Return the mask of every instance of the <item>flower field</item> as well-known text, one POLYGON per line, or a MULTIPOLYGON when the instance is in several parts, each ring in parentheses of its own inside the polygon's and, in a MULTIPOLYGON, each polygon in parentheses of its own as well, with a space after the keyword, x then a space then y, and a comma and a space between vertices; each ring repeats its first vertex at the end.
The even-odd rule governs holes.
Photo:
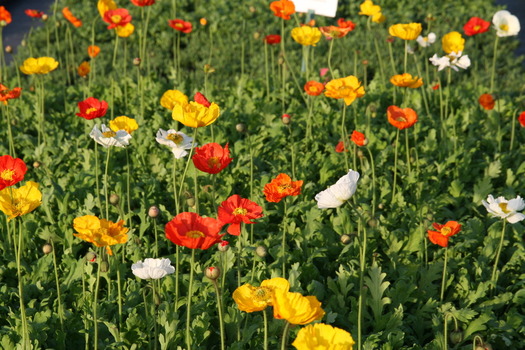
MULTIPOLYGON (((336 18, 300 13, 291 1, 111 0, 87 1, 57 0, 50 9, 27 9, 26 14, 45 25, 30 32, 15 54, 10 47, 0 53, 0 257, 0 349, 384 349, 525 349, 524 186, 525 99, 521 59, 514 56, 520 24, 516 17, 486 0, 463 2, 393 0, 352 2, 340 0, 336 18)), ((12 22, 9 12, 0 6, 0 29, 12 22)))

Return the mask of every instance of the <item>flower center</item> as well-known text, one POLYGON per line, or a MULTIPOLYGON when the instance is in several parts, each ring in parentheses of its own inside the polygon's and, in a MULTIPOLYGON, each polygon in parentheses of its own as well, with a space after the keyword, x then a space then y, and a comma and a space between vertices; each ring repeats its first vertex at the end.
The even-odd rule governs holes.
POLYGON ((16 173, 11 169, 4 169, 0 174, 0 178, 6 181, 12 181, 13 179, 13 175, 16 173))
POLYGON ((270 288, 266 287, 259 287, 255 289, 254 295, 255 299, 259 301, 268 301, 269 298, 270 300, 271 292, 270 288))
POLYGON ((278 192, 280 192, 280 193, 292 188, 292 185, 290 184, 280 184, 282 185, 278 185, 278 192))
POLYGON ((428 40, 428 37, 424 37, 423 40, 426 42, 428 42, 429 38, 428 40))
POLYGON ((509 26, 507 24, 503 24, 499 26, 500 29, 506 32, 507 31, 509 30, 509 26))
POLYGON ((91 107, 86 110, 86 114, 90 114, 97 111, 97 109, 93 107, 91 107))
POLYGON ((169 133, 166 138, 169 140, 173 141, 174 143, 178 145, 183 141, 183 137, 181 135, 174 133, 169 133))
POLYGON ((449 236, 452 230, 450 227, 443 227, 440 232, 443 236, 449 236))
POLYGON ((241 207, 237 208, 233 211, 233 215, 246 215, 248 211, 246 210, 248 209, 243 208, 239 208, 241 207))
POLYGON ((403 116, 398 116, 394 118, 396 119, 395 120, 399 122, 407 122, 407 119, 403 116))
POLYGON ((473 28, 475 32, 476 30, 476 32, 480 30, 481 26, 480 25, 475 25, 473 28))
POLYGON ((186 233, 186 237, 191 238, 200 238, 205 237, 205 235, 202 231, 192 230, 193 231, 189 231, 186 233))
POLYGON ((107 132, 103 132, 102 135, 106 138, 111 138, 116 136, 116 133, 113 131, 105 131, 107 132))
POLYGON ((217 157, 212 157, 206 161, 209 167, 214 168, 218 166, 220 162, 219 158, 217 157))
POLYGON ((182 29, 184 28, 184 25, 181 23, 176 23, 176 27, 182 29))
POLYGON ((121 22, 122 18, 120 15, 115 15, 111 16, 111 18, 112 22, 117 24, 121 22))
POLYGON ((499 203, 499 206, 505 214, 509 213, 510 212, 507 208, 507 204, 509 203, 499 203))

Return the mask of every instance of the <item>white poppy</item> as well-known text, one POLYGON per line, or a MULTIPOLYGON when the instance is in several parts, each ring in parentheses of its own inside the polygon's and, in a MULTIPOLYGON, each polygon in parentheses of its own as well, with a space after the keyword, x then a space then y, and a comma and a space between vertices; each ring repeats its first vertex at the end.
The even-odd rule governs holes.
POLYGON ((173 129, 166 131, 162 129, 159 129, 156 135, 156 141, 160 144, 169 146, 176 159, 179 159, 187 155, 188 153, 185 149, 191 149, 193 140, 194 139, 181 132, 178 132, 173 129))
POLYGON ((450 67, 450 60, 447 56, 439 57, 436 55, 438 54, 434 54, 429 60, 434 66, 438 66, 438 71, 440 71, 444 69, 445 68, 450 67))
POLYGON ((416 40, 418 44, 422 47, 427 47, 431 45, 435 42, 436 38, 436 37, 435 33, 431 32, 433 33, 429 33, 428 36, 424 37, 420 35, 421 36, 418 36, 416 40))
POLYGON ((319 193, 315 197, 316 202, 317 200, 318 208, 322 209, 329 208, 336 208, 340 206, 349 199, 355 192, 357 187, 357 183, 359 179, 359 173, 350 169, 348 173, 344 176, 339 179, 335 184, 331 186, 327 189, 319 193))
POLYGON ((516 223, 525 219, 525 215, 517 212, 525 209, 525 203, 523 199, 519 196, 511 200, 507 200, 501 196, 496 199, 491 195, 489 195, 486 201, 481 201, 489 213, 497 217, 505 219, 512 224, 516 223))
POLYGON ((156 259, 150 258, 146 258, 143 263, 141 260, 136 263, 132 264, 131 268, 134 275, 142 279, 158 279, 162 278, 167 275, 175 272, 175 267, 171 266, 171 262, 169 258, 156 259))
POLYGON ((129 145, 129 141, 132 137, 127 131, 123 130, 118 130, 116 133, 106 126, 107 125, 102 124, 100 130, 96 124, 90 133, 90 137, 94 139, 98 143, 107 148, 111 146, 115 146, 124 148, 129 145))
POLYGON ((453 70, 458 71, 458 68, 466 69, 471 66, 471 62, 468 56, 469 55, 462 55, 462 54, 461 50, 457 55, 454 51, 449 54, 450 59, 452 57, 450 65, 453 70))
POLYGON ((510 36, 514 36, 518 34, 520 30, 520 23, 517 17, 513 15, 508 11, 502 10, 495 13, 493 17, 492 22, 496 30, 497 36, 501 37, 510 36))

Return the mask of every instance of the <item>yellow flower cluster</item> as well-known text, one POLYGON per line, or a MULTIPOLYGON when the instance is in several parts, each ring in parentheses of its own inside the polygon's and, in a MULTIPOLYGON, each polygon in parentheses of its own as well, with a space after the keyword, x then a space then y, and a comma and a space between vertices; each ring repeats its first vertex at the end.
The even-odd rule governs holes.
POLYGON ((442 41, 442 45, 443 51, 444 51, 448 54, 454 52, 457 54, 465 49, 464 48, 465 40, 459 32, 455 31, 453 31, 443 36, 442 41))
POLYGON ((338 99, 342 98, 347 106, 352 104, 356 98, 359 98, 365 95, 365 91, 364 88, 359 81, 356 76, 348 76, 344 78, 334 79, 329 82, 325 85, 325 96, 332 98, 338 99))
POLYGON ((373 1, 371 0, 365 0, 360 6, 360 10, 359 15, 365 15, 371 17, 371 20, 376 23, 381 23, 385 21, 386 17, 382 14, 380 5, 374 5, 373 1))
POLYGON ((415 40, 421 34, 422 28, 421 23, 410 23, 406 24, 396 24, 389 27, 389 35, 400 38, 404 40, 415 40))
POLYGON ((128 237, 127 233, 129 229, 124 227, 124 221, 120 220, 117 224, 105 219, 99 219, 98 217, 91 215, 87 215, 75 218, 73 224, 74 228, 78 233, 73 235, 92 244, 98 247, 106 247, 107 254, 112 255, 111 245, 127 243, 128 237))
POLYGON ((41 57, 37 58, 27 58, 19 68, 23 73, 28 75, 37 74, 46 74, 54 70, 58 67, 59 63, 55 59, 51 57, 41 57))
POLYGON ((412 77, 412 75, 408 73, 405 73, 401 74, 395 75, 391 77, 390 82, 394 85, 400 87, 417 88, 423 85, 423 79, 421 78, 416 77, 412 77))
POLYGON ((304 46, 316 46, 320 39, 322 35, 321 31, 316 27, 312 27, 304 25, 306 26, 297 27, 292 29, 291 34, 292 38, 298 43, 304 46))
POLYGON ((8 187, 0 191, 0 209, 4 214, 8 216, 8 221, 16 217, 24 215, 34 210, 41 204, 42 198, 42 194, 39 189, 39 185, 29 180, 25 185, 18 188, 8 187))
POLYGON ((207 126, 216 121, 220 114, 220 109, 218 105, 212 102, 207 106, 201 103, 193 101, 189 101, 188 97, 183 93, 177 90, 168 90, 162 95, 160 102, 162 106, 172 111, 172 119, 176 120, 189 127, 195 128, 207 126))

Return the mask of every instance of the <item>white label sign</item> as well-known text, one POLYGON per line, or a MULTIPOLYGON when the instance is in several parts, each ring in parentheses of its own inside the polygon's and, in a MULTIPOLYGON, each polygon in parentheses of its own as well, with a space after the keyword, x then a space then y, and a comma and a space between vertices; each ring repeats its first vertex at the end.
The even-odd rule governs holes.
POLYGON ((295 6, 296 12, 302 12, 307 13, 311 10, 314 10, 315 15, 319 15, 329 17, 335 17, 337 9, 338 0, 292 0, 295 6))

